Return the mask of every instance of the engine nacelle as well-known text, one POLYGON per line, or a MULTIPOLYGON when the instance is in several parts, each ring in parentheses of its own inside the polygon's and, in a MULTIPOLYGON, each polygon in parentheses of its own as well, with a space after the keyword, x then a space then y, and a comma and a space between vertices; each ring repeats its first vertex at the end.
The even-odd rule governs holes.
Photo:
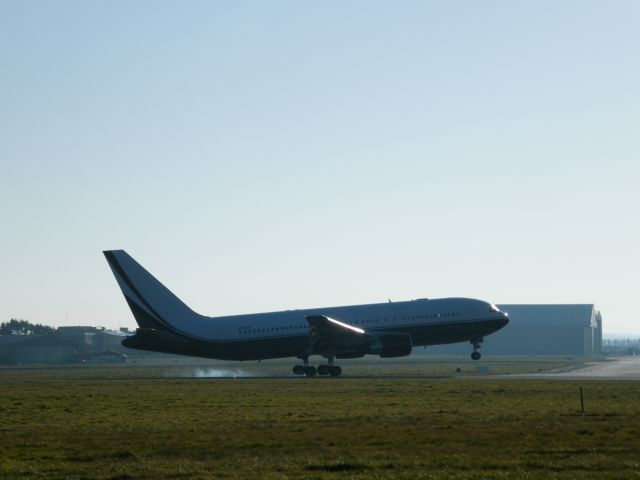
POLYGON ((365 352, 361 351, 354 351, 350 352, 341 352, 336 354, 336 358, 339 359, 349 359, 360 358, 365 356, 365 352))
POLYGON ((369 344, 368 353, 371 354, 376 354, 382 357, 395 357, 406 356, 410 354, 412 350, 412 340, 410 334, 400 333, 389 333, 385 334, 381 334, 369 344))

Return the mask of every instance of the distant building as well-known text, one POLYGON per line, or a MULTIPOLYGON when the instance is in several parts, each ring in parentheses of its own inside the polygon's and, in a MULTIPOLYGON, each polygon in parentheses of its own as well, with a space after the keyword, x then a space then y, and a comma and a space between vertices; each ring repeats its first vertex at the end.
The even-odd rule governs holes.
MULTIPOLYGON (((510 321, 506 327, 485 338, 481 351, 485 355, 598 355, 602 353, 602 315, 593 304, 502 304, 497 307, 509 313, 510 321)), ((472 348, 465 344, 453 344, 427 347, 428 353, 449 354, 468 354, 472 348)))
POLYGON ((14 363, 14 345, 20 342, 29 338, 31 336, 19 335, 0 335, 0 364, 9 364, 14 363))
POLYGON ((130 356, 140 356, 136 350, 132 350, 122 346, 120 342, 129 334, 117 331, 109 331, 102 328, 87 326, 74 326, 70 327, 59 327, 55 333, 42 335, 37 334, 27 335, 0 335, 0 363, 7 364, 62 363, 88 361, 106 361, 123 360, 130 356))
POLYGON ((23 337, 18 340, 2 346, 6 348, 8 363, 17 364, 50 363, 62 363, 74 361, 75 357, 75 346, 72 342, 57 335, 15 335, 11 337, 23 337))
POLYGON ((87 356, 91 354, 93 350, 94 341, 96 336, 101 329, 91 326, 62 326, 57 328, 56 334, 65 339, 71 342, 75 345, 76 354, 80 356, 87 356))

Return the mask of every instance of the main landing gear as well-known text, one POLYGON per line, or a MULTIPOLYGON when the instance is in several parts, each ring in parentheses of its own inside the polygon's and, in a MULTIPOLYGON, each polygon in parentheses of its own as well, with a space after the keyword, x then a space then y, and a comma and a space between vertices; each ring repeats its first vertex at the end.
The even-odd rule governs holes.
POLYGON ((309 377, 315 376, 316 374, 321 375, 326 375, 334 377, 337 377, 341 375, 342 371, 341 367, 337 366, 333 364, 333 357, 328 357, 328 364, 322 364, 317 367, 309 366, 308 362, 308 358, 303 358, 304 365, 297 365, 293 367, 293 371, 294 375, 303 375, 309 377))
POLYGON ((328 365, 322 364, 323 365, 319 365, 317 370, 319 375, 329 375, 333 377, 336 377, 341 375, 342 371, 341 367, 332 365, 328 365))
POLYGON ((334 356, 328 356, 327 359, 328 360, 327 364, 319 365, 318 368, 318 374, 323 375, 329 375, 333 377, 341 376, 342 371, 341 367, 334 365, 334 356))
POLYGON ((481 337, 480 339, 475 339, 470 341, 470 342, 473 346, 474 351, 472 352, 471 357, 474 360, 480 360, 481 356, 480 352, 478 350, 481 346, 481 342, 482 344, 483 340, 481 337))
POLYGON ((317 371, 315 367, 308 364, 308 357, 303 359, 304 365, 297 365, 293 367, 293 374, 303 376, 312 377, 316 375, 317 371))

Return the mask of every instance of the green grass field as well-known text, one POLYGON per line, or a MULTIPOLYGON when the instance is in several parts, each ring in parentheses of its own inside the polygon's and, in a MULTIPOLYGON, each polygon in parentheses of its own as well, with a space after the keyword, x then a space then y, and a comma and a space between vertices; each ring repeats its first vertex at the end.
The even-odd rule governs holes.
MULTIPOLYGON (((483 479, 502 478, 545 479, 640 479, 640 382, 504 380, 475 378, 467 361, 469 375, 450 375, 455 363, 443 362, 425 367, 408 363, 387 366, 405 373, 395 378, 366 378, 367 369, 379 374, 381 365, 353 364, 357 378, 244 378, 206 379, 180 378, 181 367, 126 366, 59 368, 9 368, 0 370, 0 479, 42 478, 100 479, 329 478, 483 479), (580 415, 579 385, 585 392, 585 415, 580 415)), ((539 370, 534 364, 525 369, 539 370)))

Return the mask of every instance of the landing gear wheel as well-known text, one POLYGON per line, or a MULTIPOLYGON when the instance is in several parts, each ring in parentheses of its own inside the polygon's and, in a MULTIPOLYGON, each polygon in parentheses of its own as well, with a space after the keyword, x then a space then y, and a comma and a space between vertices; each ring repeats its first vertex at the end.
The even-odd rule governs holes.
POLYGON ((293 373, 294 375, 305 376, 311 377, 316 375, 316 368, 312 366, 297 365, 293 367, 293 373))
POLYGON ((317 371, 318 375, 326 375, 330 374, 330 367, 327 365, 326 365, 323 364, 318 366, 317 371))
POLYGON ((473 348, 473 353, 471 354, 471 358, 475 361, 479 360, 481 357, 480 351, 479 353, 478 350, 480 348, 483 341, 483 338, 475 338, 477 339, 473 339, 469 342, 472 344, 473 348))
POLYGON ((337 377, 341 375, 342 371, 341 367, 337 366, 330 366, 329 369, 329 375, 333 377, 337 377))

